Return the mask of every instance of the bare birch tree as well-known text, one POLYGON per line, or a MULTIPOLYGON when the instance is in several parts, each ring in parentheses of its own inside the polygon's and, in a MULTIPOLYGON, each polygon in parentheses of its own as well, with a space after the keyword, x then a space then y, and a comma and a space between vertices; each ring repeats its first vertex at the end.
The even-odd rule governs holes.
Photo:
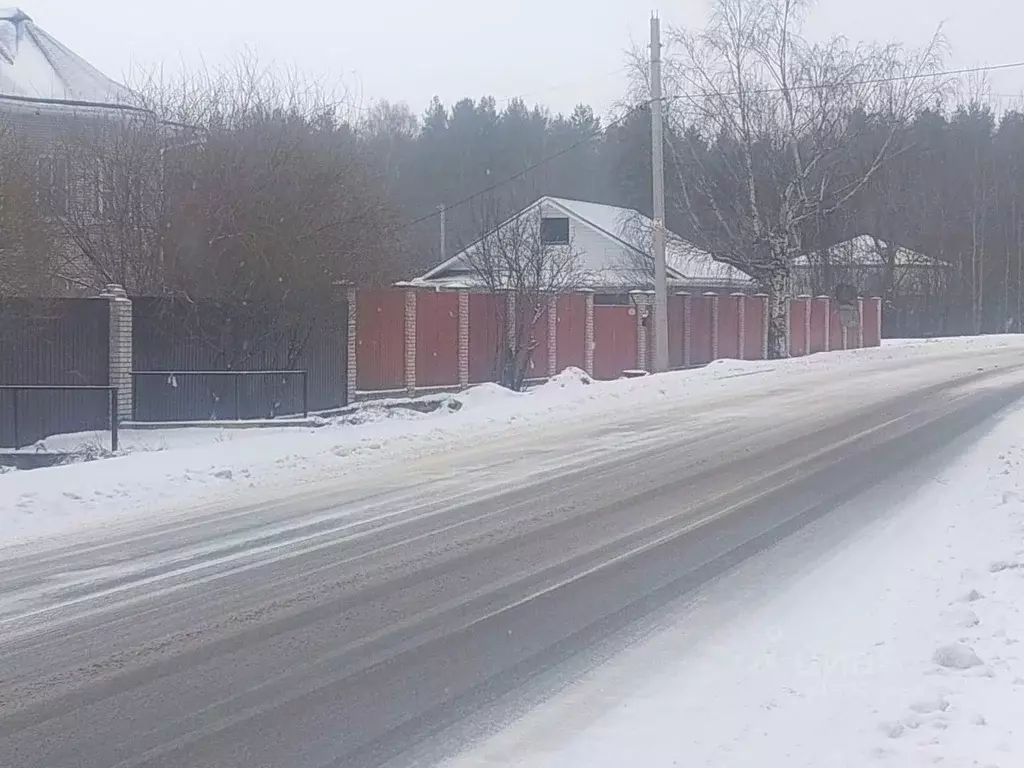
POLYGON ((509 297, 510 303, 495 301, 496 323, 506 329, 505 335, 498 334, 499 341, 497 377, 501 385, 515 391, 522 390, 529 375, 532 357, 539 344, 538 337, 548 329, 539 327, 539 321, 558 296, 577 291, 587 282, 579 251, 572 240, 571 229, 557 233, 547 228, 540 209, 536 209, 502 220, 497 214, 497 206, 488 203, 488 211, 483 217, 483 237, 464 251, 465 262, 481 287, 498 298, 509 297))
POLYGON ((821 44, 808 42, 799 32, 808 0, 713 0, 708 27, 699 31, 672 29, 665 63, 671 188, 676 191, 672 203, 688 222, 687 236, 700 248, 756 278, 769 294, 769 355, 776 358, 785 355, 785 320, 793 259, 804 253, 807 233, 848 206, 887 161, 900 150, 902 134, 910 121, 940 90, 941 43, 937 36, 923 51, 909 52, 898 46, 852 45, 840 37, 821 44))

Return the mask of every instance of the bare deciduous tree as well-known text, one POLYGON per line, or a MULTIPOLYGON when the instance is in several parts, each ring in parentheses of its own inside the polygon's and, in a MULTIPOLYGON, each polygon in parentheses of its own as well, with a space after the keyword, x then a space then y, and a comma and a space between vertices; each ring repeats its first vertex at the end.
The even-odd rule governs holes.
POLYGON ((902 134, 912 119, 944 85, 937 76, 941 62, 939 38, 920 52, 909 52, 898 46, 851 45, 840 37, 821 44, 808 42, 799 34, 807 0, 713 0, 709 25, 701 31, 672 30, 666 64, 669 156, 676 209, 688 220, 688 236, 700 248, 752 275, 769 293, 769 355, 776 358, 785 355, 785 315, 793 259, 806 252, 805 241, 823 223, 849 206, 889 158, 900 151, 902 134))
POLYGON ((58 265, 53 228, 50 221, 41 211, 34 179, 36 174, 36 154, 17 134, 6 121, 0 120, 0 296, 51 296, 56 287, 55 280, 58 265))
POLYGON ((497 214, 497 206, 489 202, 487 213, 482 217, 484 236, 464 251, 465 262, 481 287, 497 297, 509 296, 512 310, 509 316, 505 301, 495 301, 496 322, 506 328, 504 338, 499 334, 499 384, 516 392, 522 389, 528 377, 533 354, 538 345, 538 334, 548 332, 537 325, 556 297, 579 290, 586 280, 579 251, 572 240, 571 231, 556 233, 546 230, 540 209, 534 209, 503 220, 497 214))

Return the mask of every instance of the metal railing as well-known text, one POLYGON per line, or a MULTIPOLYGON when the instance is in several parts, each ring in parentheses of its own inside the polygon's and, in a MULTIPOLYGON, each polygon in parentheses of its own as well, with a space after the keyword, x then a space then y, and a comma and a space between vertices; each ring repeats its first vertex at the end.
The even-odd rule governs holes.
POLYGON ((0 392, 10 392, 12 405, 12 425, 13 447, 15 451, 22 448, 20 430, 20 408, 21 402, 20 393, 45 391, 60 392, 108 392, 109 429, 111 438, 111 452, 118 451, 119 435, 118 404, 118 388, 114 386, 96 385, 0 385, 0 392))
MULTIPOLYGON (((132 397, 132 419, 137 422, 139 415, 139 390, 138 381, 145 377, 161 377, 173 382, 177 388, 177 378, 200 377, 224 378, 229 376, 232 380, 231 395, 233 420, 242 420, 241 399, 241 383, 244 379, 256 377, 299 377, 301 382, 301 411, 304 418, 309 415, 309 390, 307 372, 303 370, 290 370, 216 371, 165 370, 163 371, 132 371, 133 390, 132 397)), ((182 421, 196 421, 207 420, 193 417, 179 420, 182 421)))

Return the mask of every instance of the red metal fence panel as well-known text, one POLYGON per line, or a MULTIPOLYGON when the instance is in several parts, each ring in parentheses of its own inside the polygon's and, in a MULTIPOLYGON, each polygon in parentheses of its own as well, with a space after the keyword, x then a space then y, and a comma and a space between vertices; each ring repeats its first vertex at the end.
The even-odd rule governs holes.
POLYGON ((422 291, 417 293, 416 342, 416 375, 418 387, 429 387, 458 385, 458 294, 454 292, 430 292, 422 291))
POLYGON ((808 299, 790 299, 789 306, 789 329, 790 343, 789 356, 794 357, 804 356, 806 352, 807 329, 805 324, 808 299))
MULTIPOLYGON (((830 344, 831 350, 842 350, 848 347, 844 347, 843 340, 843 326, 842 326, 838 303, 832 300, 829 307, 830 318, 829 322, 830 344)), ((847 338, 848 343, 850 338, 847 338)))
POLYGON ((498 374, 499 348, 504 337, 505 311, 505 296, 475 293, 469 295, 469 383, 477 383, 495 381, 498 374))
POLYGON ((594 309, 594 376, 598 379, 615 379, 620 377, 625 370, 636 369, 638 348, 636 308, 629 306, 597 305, 594 309))
POLYGON ((586 320, 586 297, 580 294, 559 297, 557 307, 556 354, 557 370, 561 371, 571 366, 583 369, 585 364, 586 320))
POLYGON ((764 358, 764 332, 766 319, 765 314, 765 302, 763 297, 747 296, 745 300, 744 346, 744 358, 748 360, 759 360, 764 358))
POLYGON ((720 295, 718 299, 719 304, 718 347, 718 357, 722 359, 739 359, 739 307, 743 297, 720 295))
POLYGON ((405 319, 405 291, 360 291, 358 295, 357 348, 357 389, 364 391, 399 389, 404 387, 405 319))
POLYGON ((668 297, 668 322, 669 360, 670 368, 681 368, 684 364, 685 315, 684 308, 684 297, 679 295, 673 295, 668 297))
POLYGON ((712 343, 712 298, 707 296, 691 296, 690 300, 691 335, 691 365, 701 365, 711 362, 713 358, 712 343))
POLYGON ((530 313, 524 318, 527 324, 533 323, 527 329, 530 344, 534 346, 531 354, 529 367, 526 374, 526 379, 542 378, 548 376, 548 313, 547 306, 541 309, 539 314, 534 321, 534 307, 524 307, 522 311, 530 313))

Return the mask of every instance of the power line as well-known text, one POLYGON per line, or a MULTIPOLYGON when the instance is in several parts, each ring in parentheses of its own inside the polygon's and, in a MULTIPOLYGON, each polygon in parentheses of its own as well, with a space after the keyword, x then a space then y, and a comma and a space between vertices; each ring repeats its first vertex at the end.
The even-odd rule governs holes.
MULTIPOLYGON (((839 86, 871 85, 972 74, 1004 70, 1024 68, 1024 61, 995 65, 989 65, 958 69, 876 78, 855 81, 814 84, 784 88, 778 87, 755 89, 743 92, 735 91, 717 93, 713 96, 733 96, 747 94, 762 94, 781 93, 787 91, 806 91, 826 89, 839 86)), ((664 97, 664 101, 685 99, 691 97, 687 94, 678 94, 664 97)))

